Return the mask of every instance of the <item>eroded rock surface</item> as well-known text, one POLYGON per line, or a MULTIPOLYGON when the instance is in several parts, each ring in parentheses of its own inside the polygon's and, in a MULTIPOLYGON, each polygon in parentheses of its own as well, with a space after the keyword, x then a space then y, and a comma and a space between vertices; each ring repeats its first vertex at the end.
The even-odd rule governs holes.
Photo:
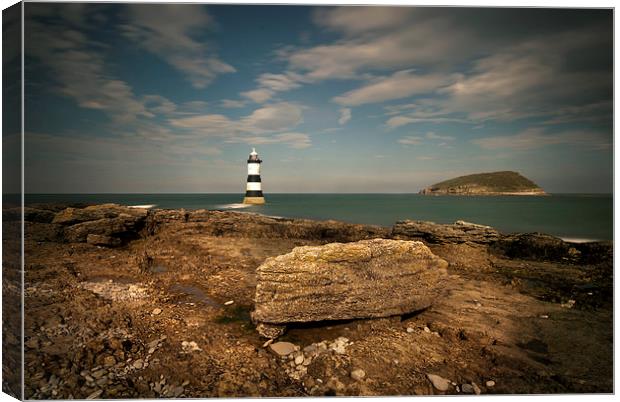
POLYGON ((501 237, 500 233, 492 227, 461 221, 457 221, 451 225, 436 224, 432 222, 404 220, 405 221, 399 221, 392 227, 392 237, 396 239, 420 239, 432 243, 442 244, 443 243, 463 243, 468 242, 484 244, 494 243, 501 237))
POLYGON ((281 324, 285 323, 384 317, 404 314, 427 308, 440 295, 447 275, 447 262, 436 256, 422 242, 375 239, 345 244, 333 243, 322 246, 311 246, 297 247, 287 254, 267 259, 257 270, 257 279, 255 307, 252 317, 257 323, 281 324))
POLYGON ((69 242, 87 242, 98 245, 115 246, 121 245, 124 241, 137 238, 144 225, 148 211, 144 209, 132 208, 111 204, 104 204, 79 208, 67 208, 57 213, 53 219, 52 224, 64 226, 64 239, 69 242))

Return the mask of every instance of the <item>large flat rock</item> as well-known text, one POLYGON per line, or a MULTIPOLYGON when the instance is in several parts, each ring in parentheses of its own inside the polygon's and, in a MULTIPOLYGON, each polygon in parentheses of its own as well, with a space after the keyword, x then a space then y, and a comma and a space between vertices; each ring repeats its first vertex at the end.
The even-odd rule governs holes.
POLYGON ((422 242, 378 239, 347 243, 333 243, 322 246, 297 247, 290 253, 266 260, 257 270, 257 281, 254 311, 251 316, 255 322, 280 325, 288 323, 383 317, 405 314, 426 308, 442 293, 444 280, 447 276, 447 262, 436 256, 422 242))

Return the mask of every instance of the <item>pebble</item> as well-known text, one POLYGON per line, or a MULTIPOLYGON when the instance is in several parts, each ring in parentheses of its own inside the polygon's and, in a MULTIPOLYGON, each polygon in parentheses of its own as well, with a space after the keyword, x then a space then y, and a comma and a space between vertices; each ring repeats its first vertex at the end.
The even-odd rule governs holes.
POLYGON ((108 379, 105 377, 103 377, 96 381, 96 384, 101 387, 105 386, 108 382, 108 379))
POLYGON ((547 315, 541 315, 540 318, 547 319, 550 317, 547 315))
POLYGON ((154 340, 148 343, 147 346, 150 348, 156 348, 158 346, 159 340, 160 339, 155 339, 157 340, 154 340))
POLYGON ((496 383, 494 382, 496 381, 490 380, 486 382, 486 386, 489 388, 490 388, 494 387, 496 383))
POLYGON ((272 343, 268 346, 270 351, 274 353, 278 356, 286 356, 294 352, 295 350, 295 345, 289 342, 275 342, 277 343, 272 343))
POLYGON ((303 348, 303 350, 304 352, 309 354, 315 352, 317 350, 317 346, 316 344, 312 344, 303 348))
POLYGON ((363 379, 366 375, 366 373, 362 370, 360 369, 356 369, 352 371, 350 375, 352 379, 359 381, 363 379))
POLYGON ((304 358, 303 353, 302 355, 298 355, 295 359, 294 361, 296 365, 300 365, 304 362, 304 358))
POLYGON ((272 344, 274 340, 272 339, 270 339, 266 341, 262 346, 264 348, 265 348, 271 344, 271 342, 272 344))
POLYGON ((97 379, 101 377, 105 374, 106 374, 106 370, 102 369, 100 370, 98 370, 92 373, 92 378, 93 376, 96 380, 97 379))
POLYGON ((468 394, 472 394, 474 393, 474 389, 472 385, 468 384, 462 384, 461 386, 462 392, 468 394))
POLYGON ((162 309, 158 308, 156 308, 152 311, 152 315, 158 315, 162 313, 162 309))
POLYGON ((87 400, 90 400, 98 398, 103 392, 104 391, 100 389, 100 390, 95 391, 86 397, 87 400))
POLYGON ((426 326, 425 325, 424 330, 425 332, 429 333, 432 331, 426 326))
POLYGON ((106 356, 104 359, 104 365, 110 367, 110 366, 114 366, 116 363, 116 361, 114 357, 112 356, 106 356))
POLYGON ((231 305, 235 302, 232 300, 225 302, 224 305, 231 305))
POLYGON ((153 347, 152 347, 148 350, 148 354, 153 354, 156 349, 153 347))
POLYGON ((174 388, 172 392, 174 396, 174 397, 178 397, 184 392, 184 388, 182 386, 178 386, 174 388))
POLYGON ((481 393, 481 389, 479 387, 476 383, 472 382, 471 384, 473 388, 474 392, 476 395, 480 395, 481 393))
POLYGON ((138 359, 133 363, 133 367, 137 369, 141 369, 143 366, 143 361, 142 359, 138 359))
POLYGON ((440 391, 447 391, 449 388, 450 384, 449 380, 446 379, 440 376, 433 374, 427 374, 427 377, 431 382, 436 389, 440 391))
POLYGON ((407 333, 413 333, 415 331, 414 328, 410 327, 407 327, 406 330, 407 333))

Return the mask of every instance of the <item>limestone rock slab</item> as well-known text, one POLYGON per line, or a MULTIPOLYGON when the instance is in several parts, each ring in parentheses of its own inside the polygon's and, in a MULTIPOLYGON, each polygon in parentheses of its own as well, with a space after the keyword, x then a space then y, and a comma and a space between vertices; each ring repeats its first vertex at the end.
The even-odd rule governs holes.
POLYGON ((279 324, 332 320, 385 317, 405 314, 428 307, 442 293, 444 280, 447 276, 447 262, 433 254, 423 243, 414 241, 374 239, 348 243, 332 243, 322 246, 310 246, 298 247, 288 254, 267 259, 257 270, 257 281, 253 319, 256 323, 279 324))

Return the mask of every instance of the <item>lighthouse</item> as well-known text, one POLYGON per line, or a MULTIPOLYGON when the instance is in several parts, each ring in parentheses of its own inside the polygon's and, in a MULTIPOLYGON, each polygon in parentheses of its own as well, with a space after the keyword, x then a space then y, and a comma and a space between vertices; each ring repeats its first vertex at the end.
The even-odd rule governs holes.
POLYGON ((254 148, 250 154, 247 162, 248 164, 248 173, 245 197, 243 203, 246 204, 264 204, 265 202, 261 188, 260 165, 262 162, 258 157, 258 155, 254 148))

